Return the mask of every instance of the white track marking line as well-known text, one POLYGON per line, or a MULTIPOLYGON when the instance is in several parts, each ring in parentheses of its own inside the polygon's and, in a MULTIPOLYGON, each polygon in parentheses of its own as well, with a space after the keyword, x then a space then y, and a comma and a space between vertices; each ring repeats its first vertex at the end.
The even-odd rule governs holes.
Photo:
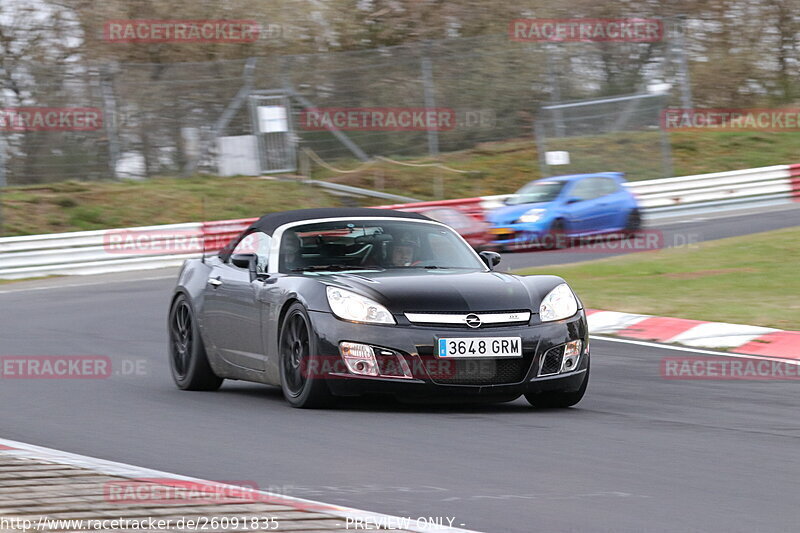
POLYGON ((725 357, 783 362, 797 366, 800 366, 800 360, 775 357, 764 356, 707 350, 680 346, 668 345, 645 341, 627 339, 594 335, 590 335, 590 339, 613 342, 638 345, 676 351, 680 351, 711 355, 725 357))
POLYGON ((0 449, 0 453, 19 457, 49 461, 79 467, 108 475, 135 478, 162 478, 234 489, 238 491, 258 494, 290 502, 296 502, 298 506, 309 505, 313 506, 313 511, 344 519, 348 518, 368 520, 370 524, 403 524, 403 529, 423 533, 479 533, 475 531, 431 524, 427 527, 417 526, 415 518, 411 518, 410 523, 407 527, 403 518, 394 516, 279 494, 242 487, 235 487, 226 484, 115 462, 0 438, 0 445, 8 446, 11 450, 0 449))
MULTIPOLYGON (((75 283, 69 284, 61 284, 49 286, 41 286, 4 290, 0 290, 0 294, 5 294, 23 292, 49 290, 56 290, 64 288, 87 287, 93 286, 108 285, 114 281, 105 281, 103 282, 75 283)), ((121 280, 124 281, 147 281, 171 279, 177 279, 177 274, 176 275, 152 277, 141 277, 130 280, 121 280)))

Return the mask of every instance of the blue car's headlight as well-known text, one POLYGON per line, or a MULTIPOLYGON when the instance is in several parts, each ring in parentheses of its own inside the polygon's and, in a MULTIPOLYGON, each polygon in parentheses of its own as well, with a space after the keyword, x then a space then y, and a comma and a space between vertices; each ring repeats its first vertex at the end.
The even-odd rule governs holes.
POLYGON ((539 312, 540 320, 543 322, 553 321, 568 318, 575 314, 578 309, 578 303, 572 291, 566 283, 562 283, 549 292, 542 301, 539 312))
POLYGON ((342 319, 365 323, 388 324, 397 324, 391 314, 385 307, 370 299, 352 292, 332 286, 328 286, 326 290, 328 302, 334 314, 342 319))
POLYGON ((544 215, 546 211, 545 209, 535 208, 536 209, 531 209, 526 212, 520 217, 519 217, 518 221, 524 223, 531 223, 539 221, 544 215))

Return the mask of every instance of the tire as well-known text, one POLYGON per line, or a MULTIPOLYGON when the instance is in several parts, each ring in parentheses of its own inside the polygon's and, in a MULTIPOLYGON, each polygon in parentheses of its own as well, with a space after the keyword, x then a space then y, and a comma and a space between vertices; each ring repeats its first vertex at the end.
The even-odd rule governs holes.
POLYGON ((546 243, 546 249, 563 249, 569 247, 570 240, 567 234, 565 221, 562 219, 556 219, 551 226, 547 238, 550 242, 546 243))
POLYGON ((324 408, 329 406, 334 402, 327 384, 324 380, 309 374, 308 369, 317 367, 311 363, 315 355, 317 348, 317 339, 305 307, 299 303, 293 303, 287 311, 280 329, 279 342, 280 374, 281 388, 286 401, 294 408, 324 408))
POLYGON ((203 391, 213 391, 219 389, 224 380, 216 375, 210 367, 206 351, 199 332, 193 309, 187 297, 181 293, 175 300, 170 310, 168 326, 169 334, 169 354, 171 373, 176 385, 182 390, 203 391))
POLYGON ((580 402, 586 392, 589 380, 589 370, 587 366, 587 371, 583 382, 580 388, 574 392, 549 392, 530 394, 525 394, 525 398, 533 407, 540 408, 568 408, 573 406, 580 402))
POLYGON ((629 213, 624 232, 624 236, 627 238, 630 238, 636 235, 641 229, 641 213, 636 209, 634 209, 629 213))

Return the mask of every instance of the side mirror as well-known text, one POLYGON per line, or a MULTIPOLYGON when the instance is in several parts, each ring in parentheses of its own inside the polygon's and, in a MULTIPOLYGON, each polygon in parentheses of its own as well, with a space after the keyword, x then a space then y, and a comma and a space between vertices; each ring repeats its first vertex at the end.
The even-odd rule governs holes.
POLYGON ((483 251, 479 253, 479 254, 484 263, 488 266, 490 270, 493 270, 496 265, 500 263, 502 258, 500 254, 496 252, 490 251, 483 251))
POLYGON ((241 268, 245 268, 249 269, 251 281, 257 278, 256 265, 257 267, 257 258, 256 254, 248 253, 243 254, 233 254, 231 257, 231 263, 235 266, 241 268))
POLYGON ((571 204, 577 203, 581 201, 581 199, 576 197, 570 197, 566 200, 566 204, 570 205, 571 204))

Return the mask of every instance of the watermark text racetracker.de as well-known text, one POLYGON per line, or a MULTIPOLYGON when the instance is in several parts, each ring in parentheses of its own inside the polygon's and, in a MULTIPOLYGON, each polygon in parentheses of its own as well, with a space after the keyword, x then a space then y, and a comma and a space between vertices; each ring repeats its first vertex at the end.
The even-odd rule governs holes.
MULTIPOLYGON (((666 234, 660 230, 653 229, 639 231, 631 233, 621 232, 582 237, 575 237, 564 233, 524 234, 506 247, 513 250, 536 249, 561 249, 568 248, 572 252, 599 253, 628 253, 659 250, 665 248, 696 248, 701 239, 700 235, 695 233, 680 233, 666 234)), ((496 236, 503 238, 506 234, 500 233, 501 229, 496 229, 496 236)))
POLYGON ((446 108, 375 107, 352 108, 333 107, 329 108, 310 108, 302 110, 299 119, 301 129, 316 131, 327 130, 358 131, 446 131, 453 130, 456 126, 456 115, 454 109, 446 108))
POLYGON ((32 132, 53 131, 57 132, 74 131, 92 131, 99 130, 103 125, 102 112, 99 108, 81 107, 11 107, 7 108, 0 108, 0 132, 32 132))
POLYGON ((447 107, 427 108, 405 107, 329 107, 327 108, 308 108, 301 111, 298 122, 301 129, 312 131, 334 130, 349 131, 381 131, 385 132, 444 131, 471 129, 488 129, 496 127, 497 121, 495 110, 488 108, 455 109, 447 107))
POLYGON ((264 30, 256 20, 175 20, 129 19, 127 20, 110 20, 105 23, 103 35, 105 41, 112 43, 178 43, 201 42, 236 43, 248 43, 257 41, 264 30))
MULTIPOLYGON (((218 250, 227 244, 231 239, 231 235, 226 233, 220 234, 211 234, 195 229, 123 229, 119 230, 108 230, 103 235, 103 248, 105 252, 110 254, 131 255, 187 254, 218 250)), ((247 246, 248 241, 243 241, 239 249, 243 250, 242 246, 247 246)), ((252 253, 256 253, 255 243, 253 244, 252 253)))
POLYGON ((122 504, 161 505, 185 505, 190 504, 203 505, 256 502, 262 500, 262 495, 258 491, 258 485, 253 481, 230 481, 210 482, 188 481, 165 478, 136 479, 108 482, 103 485, 104 500, 109 503, 122 504))
POLYGON ((515 19, 509 23, 509 35, 511 40, 521 42, 630 42, 649 43, 661 41, 664 37, 664 26, 663 21, 656 19, 628 18, 584 18, 562 19, 515 19))
POLYGON ((800 380, 800 366, 796 363, 778 360, 734 358, 707 356, 694 356, 684 357, 677 356, 662 358, 660 368, 662 378, 670 380, 708 380, 731 381, 747 380, 769 381, 773 380, 782 381, 789 380, 793 381, 800 380))
POLYGON ((711 129, 731 131, 762 131, 783 132, 800 131, 800 108, 754 108, 750 109, 742 108, 668 108, 662 111, 661 120, 663 129, 673 131, 703 129, 711 129))
POLYGON ((248 480, 226 481, 187 480, 171 478, 138 478, 106 482, 103 487, 103 498, 106 503, 128 506, 132 505, 153 506, 170 506, 240 504, 248 504, 257 503, 286 506, 302 511, 317 512, 327 510, 328 506, 305 500, 299 500, 275 491, 281 487, 270 487, 270 493, 260 490, 257 482, 248 480))
POLYGON ((40 356, 0 356, 0 379, 106 379, 113 376, 130 377, 142 376, 147 374, 148 363, 146 359, 130 359, 126 358, 117 360, 112 365, 112 360, 109 356, 101 355, 42 355, 40 356))

